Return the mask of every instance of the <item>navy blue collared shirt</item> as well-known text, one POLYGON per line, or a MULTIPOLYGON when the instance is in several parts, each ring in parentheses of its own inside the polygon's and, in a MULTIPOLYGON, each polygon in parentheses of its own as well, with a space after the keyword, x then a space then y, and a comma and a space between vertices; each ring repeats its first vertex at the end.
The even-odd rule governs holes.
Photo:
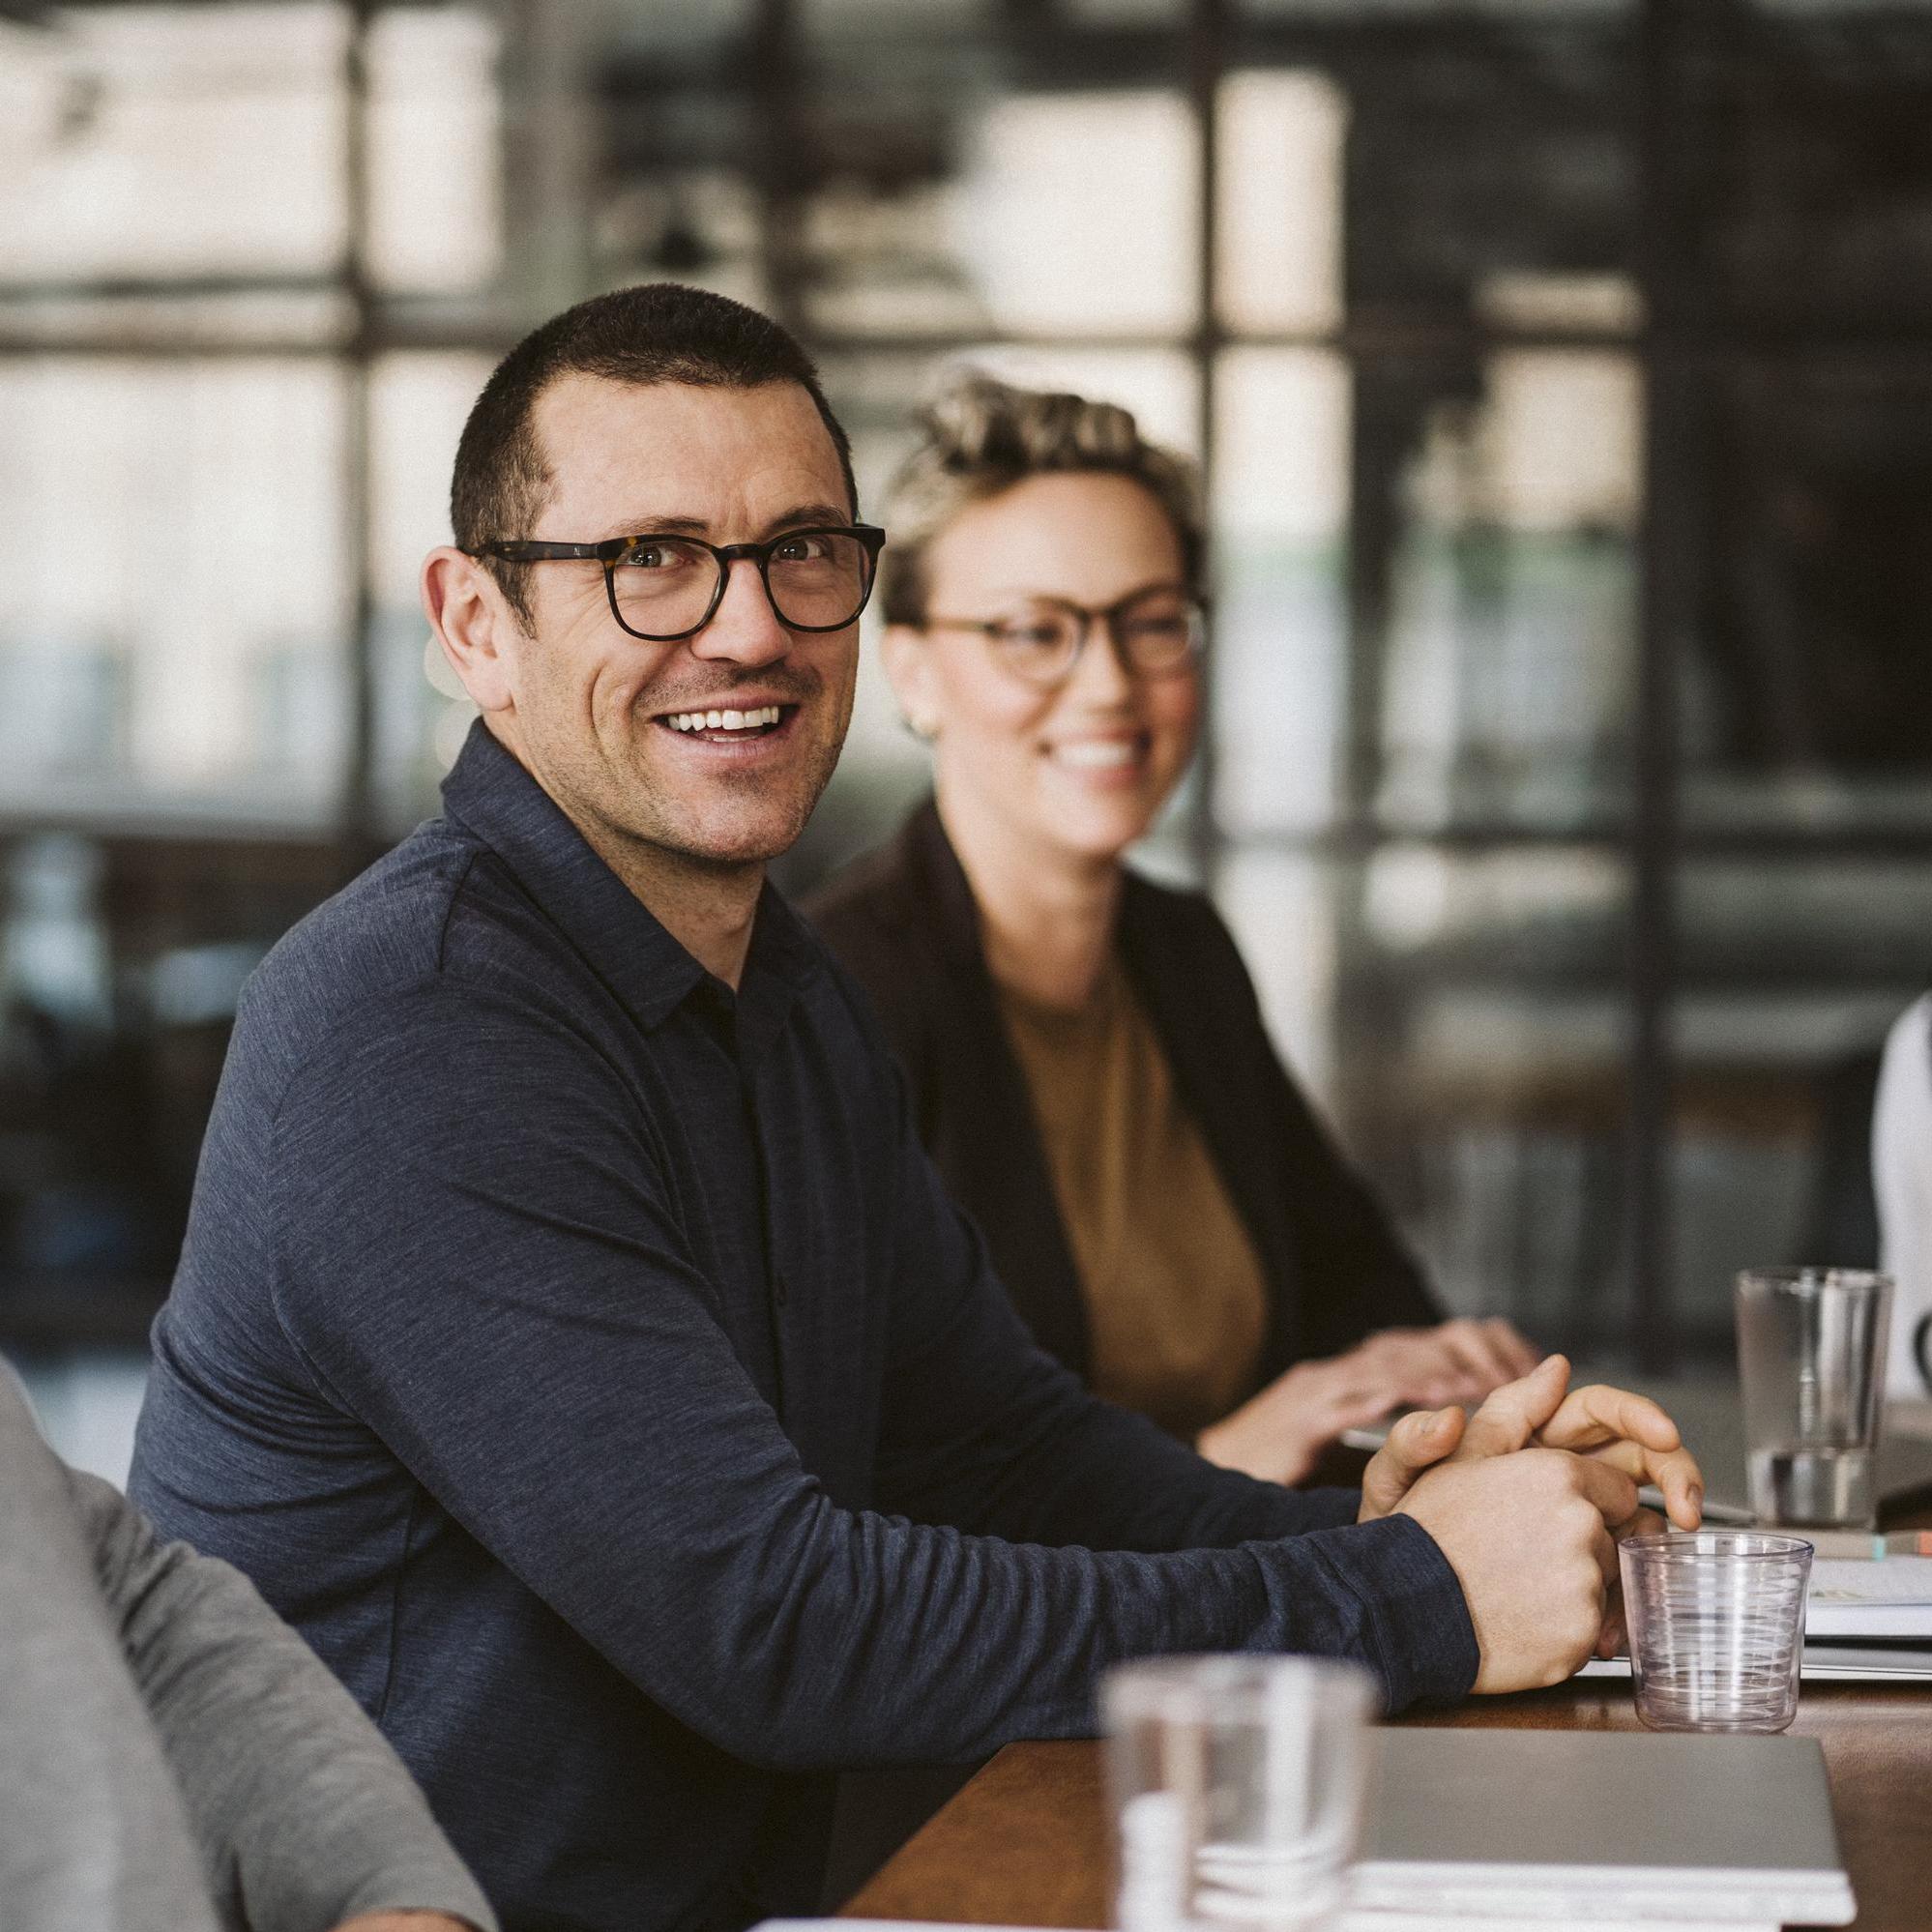
POLYGON ((860 993, 769 889, 737 994, 710 977, 629 892, 513 757, 479 726, 445 787, 446 810, 288 935, 249 986, 208 1133, 183 1261, 161 1319, 131 1492, 166 1532, 238 1564, 342 1678, 396 1746, 512 1930, 720 1927, 813 1905, 832 1770, 970 1759, 1012 1739, 1089 1731, 1097 1675, 1118 1657, 1196 1650, 1310 1651, 1366 1662, 1392 1707, 1468 1689, 1478 1651, 1453 1571, 1412 1519, 1354 1527, 1352 1493, 1285 1491, 1214 1469, 1142 1420, 1099 1403, 1032 1343, 920 1149, 899 1075, 860 993))

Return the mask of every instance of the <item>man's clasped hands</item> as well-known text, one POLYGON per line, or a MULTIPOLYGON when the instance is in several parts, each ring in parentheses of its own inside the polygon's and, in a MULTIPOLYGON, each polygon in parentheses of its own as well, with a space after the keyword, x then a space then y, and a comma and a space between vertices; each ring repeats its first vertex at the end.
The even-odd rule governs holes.
POLYGON ((1480 1654, 1476 1692, 1504 1692, 1561 1683, 1595 1654, 1612 1655, 1624 1642, 1616 1543, 1626 1536, 1664 1529, 1663 1518, 1638 1505, 1640 1483, 1659 1489, 1674 1528, 1694 1530, 1702 1520, 1703 1475, 1667 1414, 1649 1398, 1602 1385, 1568 1390, 1569 1363, 1552 1355, 1528 1374, 1496 1390, 1471 1417, 1458 1407, 1415 1412, 1400 1419, 1365 1472, 1360 1521, 1408 1514, 1431 1534, 1462 1585, 1480 1654))

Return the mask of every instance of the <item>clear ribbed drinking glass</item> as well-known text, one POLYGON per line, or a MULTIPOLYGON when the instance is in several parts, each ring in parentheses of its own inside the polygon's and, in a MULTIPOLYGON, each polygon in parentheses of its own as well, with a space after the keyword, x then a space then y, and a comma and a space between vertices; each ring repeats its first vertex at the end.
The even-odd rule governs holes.
POLYGON ((1791 1724, 1797 1710, 1802 1648, 1803 1612, 1814 1545, 1799 1537, 1745 1531, 1704 1531, 1634 1537, 1620 1544, 1623 1595, 1638 1716, 1649 1729, 1717 1732, 1781 1732, 1791 1724))
POLYGON ((1339 1910, 1366 1802, 1369 1723, 1377 1706, 1373 1679, 1351 1664, 1298 1657, 1215 1655, 1144 1660, 1115 1668, 1104 1681, 1100 1701, 1107 1737, 1108 1776, 1116 1828, 1116 1924, 1127 1932, 1199 1932, 1234 1926, 1244 1932, 1313 1932, 1339 1910))

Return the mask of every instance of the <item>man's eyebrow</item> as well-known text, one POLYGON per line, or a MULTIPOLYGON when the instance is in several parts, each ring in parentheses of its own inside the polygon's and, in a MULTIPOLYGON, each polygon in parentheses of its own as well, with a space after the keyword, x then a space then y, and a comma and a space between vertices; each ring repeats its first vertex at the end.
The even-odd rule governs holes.
MULTIPOLYGON (((664 513, 633 517, 607 527, 605 539, 654 534, 708 536, 711 526, 707 519, 664 513)), ((848 510, 826 503, 816 502, 797 506, 767 521, 762 534, 767 537, 785 530, 816 526, 847 527, 851 514, 848 510)))
POLYGON ((654 534, 685 534, 702 536, 709 530, 707 519, 665 513, 648 513, 609 524, 604 532, 605 540, 621 537, 654 534))
POLYGON ((843 528, 849 525, 851 514, 849 510, 822 503, 810 503, 793 509, 768 522, 764 532, 768 536, 783 530, 827 525, 843 528))

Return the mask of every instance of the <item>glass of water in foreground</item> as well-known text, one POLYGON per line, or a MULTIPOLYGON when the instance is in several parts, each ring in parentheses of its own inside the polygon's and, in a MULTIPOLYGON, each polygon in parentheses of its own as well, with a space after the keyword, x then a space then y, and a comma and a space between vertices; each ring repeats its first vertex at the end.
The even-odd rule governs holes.
POLYGON ((1373 1680, 1353 1664, 1297 1657, 1218 1655, 1149 1659, 1116 1667, 1100 1691, 1116 1852, 1115 1923, 1126 1932, 1172 1932, 1227 1927, 1310 1932, 1339 1912, 1366 1804, 1369 1723, 1377 1706, 1373 1680))
POLYGON ((1737 1278, 1735 1300, 1751 1507, 1760 1522, 1780 1526, 1871 1528, 1876 1520, 1876 1475, 1892 1281, 1883 1273, 1838 1269, 1784 1269, 1743 1272, 1737 1278))
POLYGON ((1655 1731, 1781 1732, 1791 1724, 1798 1705, 1805 1597, 1814 1547, 1802 1538, 1749 1531, 1704 1531, 1631 1537, 1619 1545, 1624 1605, 1638 1716, 1655 1731))

